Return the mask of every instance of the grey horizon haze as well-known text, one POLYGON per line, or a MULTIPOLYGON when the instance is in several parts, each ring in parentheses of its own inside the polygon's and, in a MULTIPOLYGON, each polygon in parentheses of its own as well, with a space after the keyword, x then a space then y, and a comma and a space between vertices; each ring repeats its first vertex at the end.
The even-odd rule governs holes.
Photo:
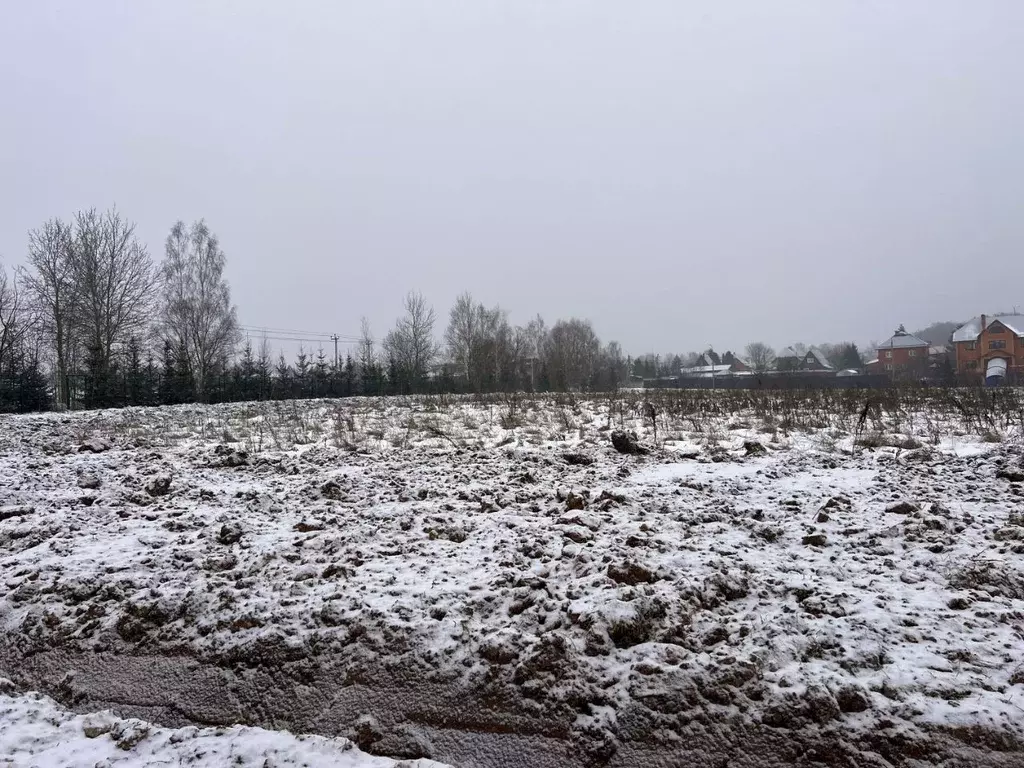
POLYGON ((630 354, 734 349, 760 339, 773 345, 882 339, 900 322, 910 328, 1024 306, 1024 4, 1016 0, 841 0, 584 2, 580 0, 293 2, 180 0, 169 2, 8 2, 0 19, 0 259, 9 266, 23 262, 29 229, 82 208, 115 206, 132 221, 158 263, 172 223, 205 218, 221 241, 242 323, 355 335, 365 314, 379 339, 392 326, 407 290, 420 290, 438 312, 440 338, 453 299, 463 291, 509 310, 512 322, 575 316, 591 319, 603 341, 618 340, 630 354))

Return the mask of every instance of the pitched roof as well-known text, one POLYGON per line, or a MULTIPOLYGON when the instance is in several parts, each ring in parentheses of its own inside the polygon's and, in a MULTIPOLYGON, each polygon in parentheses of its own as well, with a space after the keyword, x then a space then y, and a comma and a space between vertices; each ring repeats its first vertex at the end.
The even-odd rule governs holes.
POLYGON ((801 358, 803 355, 797 353, 795 349, 791 346, 787 346, 787 347, 781 350, 777 353, 776 358, 801 358))
MULTIPOLYGON (((1018 336, 1024 336, 1024 315, 1014 314, 998 315, 986 316, 986 324, 990 325, 994 322, 998 322, 1005 326, 1012 332, 1018 336)), ((952 338, 953 343, 975 341, 981 333, 981 317, 975 317, 963 325, 954 332, 952 338)))
POLYGON ((808 350, 808 354, 812 354, 821 366, 827 369, 832 369, 833 367, 831 364, 826 358, 819 348, 813 346, 808 350))
POLYGON ((930 343, 904 331, 898 331, 886 341, 878 345, 876 349, 912 348, 921 347, 930 347, 930 343))

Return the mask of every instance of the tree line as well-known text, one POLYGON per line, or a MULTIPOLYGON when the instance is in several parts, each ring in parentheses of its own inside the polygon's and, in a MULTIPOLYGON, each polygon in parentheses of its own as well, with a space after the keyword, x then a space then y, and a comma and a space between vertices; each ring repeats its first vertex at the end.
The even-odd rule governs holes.
POLYGON ((136 227, 115 209, 103 212, 92 209, 78 212, 68 220, 53 218, 29 233, 26 265, 12 273, 0 267, 0 296, 4 341, 0 349, 0 408, 9 411, 37 410, 47 405, 90 408, 168 400, 173 390, 175 399, 207 399, 209 382, 230 370, 239 338, 237 315, 224 274, 226 260, 217 240, 204 222, 174 224, 167 238, 164 261, 157 265, 136 234, 136 227))
MULTIPOLYGON (((673 376, 699 361, 728 365, 738 358, 758 373, 774 366, 776 352, 761 342, 750 343, 741 354, 730 351, 627 357, 617 342, 602 343, 587 319, 562 318, 549 327, 539 315, 523 325, 512 325, 507 310, 477 302, 469 292, 458 296, 443 322, 420 292, 409 292, 394 326, 377 340, 364 318, 357 348, 341 358, 301 349, 292 361, 272 354, 267 343, 244 341, 225 271, 227 257, 206 221, 174 223, 165 240, 163 258, 158 264, 137 236, 135 225, 116 210, 89 209, 65 219, 53 218, 29 233, 26 265, 10 273, 0 265, 0 410, 22 412, 49 408, 89 408, 207 402, 443 392, 548 391, 609 391, 636 380, 673 376)), ((856 344, 819 345, 824 355, 837 369, 862 366, 856 344)), ((796 344, 797 354, 806 353, 805 345, 796 344)))
POLYGON ((0 264, 0 410, 21 412, 56 407, 64 409, 291 398, 421 393, 614 389, 626 383, 631 363, 616 342, 602 344, 589 321, 576 318, 558 320, 549 328, 540 316, 521 326, 512 325, 502 307, 487 307, 466 293, 458 297, 442 330, 433 307, 418 292, 409 292, 394 327, 378 341, 364 319, 358 347, 342 359, 301 349, 292 361, 272 355, 267 344, 244 343, 225 270, 227 256, 205 221, 174 223, 165 241, 163 259, 158 264, 138 237, 135 225, 116 210, 89 209, 65 219, 53 218, 29 233, 26 265, 10 273, 0 264))

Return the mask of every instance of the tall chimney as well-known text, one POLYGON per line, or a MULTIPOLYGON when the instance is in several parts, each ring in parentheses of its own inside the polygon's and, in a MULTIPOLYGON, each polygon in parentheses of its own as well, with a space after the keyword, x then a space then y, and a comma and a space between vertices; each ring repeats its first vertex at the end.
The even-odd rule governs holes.
POLYGON ((986 327, 986 315, 982 313, 981 318, 981 323, 980 328, 982 333, 985 331, 986 327))

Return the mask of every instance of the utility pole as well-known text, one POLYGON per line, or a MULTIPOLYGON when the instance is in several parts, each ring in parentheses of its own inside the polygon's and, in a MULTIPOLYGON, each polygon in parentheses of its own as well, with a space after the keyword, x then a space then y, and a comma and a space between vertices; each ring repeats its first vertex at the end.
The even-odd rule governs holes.
POLYGON ((333 334, 331 337, 334 343, 334 362, 335 370, 337 370, 339 361, 338 356, 338 347, 339 337, 337 334, 333 334))

